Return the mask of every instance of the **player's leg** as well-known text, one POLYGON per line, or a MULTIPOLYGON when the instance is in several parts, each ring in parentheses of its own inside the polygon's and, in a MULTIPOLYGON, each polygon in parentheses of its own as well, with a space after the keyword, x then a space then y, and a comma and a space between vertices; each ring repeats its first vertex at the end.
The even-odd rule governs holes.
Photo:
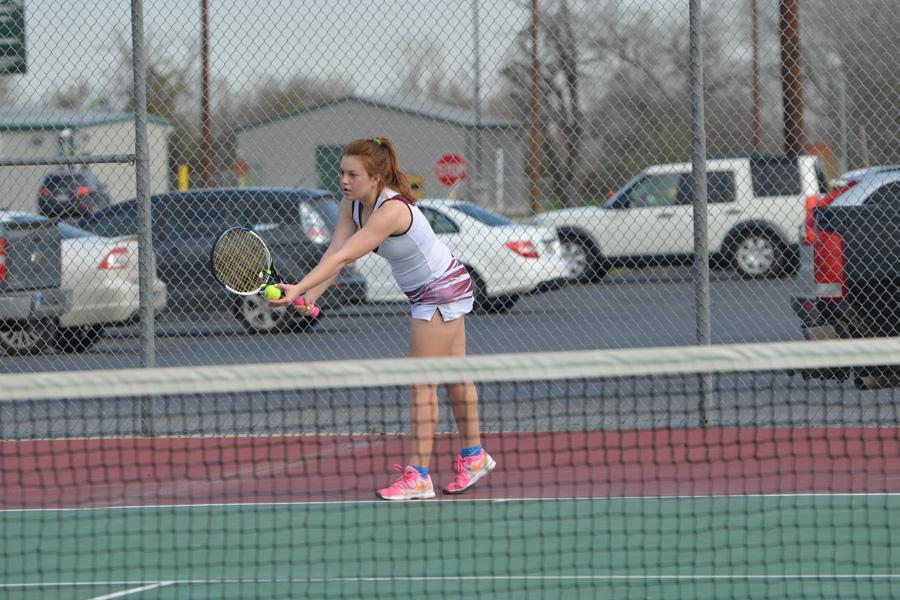
MULTIPOLYGON (((472 447, 480 445, 480 426, 478 414, 478 398, 477 389, 472 382, 447 383, 447 394, 458 429, 463 447, 472 447)), ((462 357, 466 355, 466 334, 464 316, 445 323, 445 326, 454 330, 451 341, 449 356, 462 357)))
MULTIPOLYGON (((480 426, 478 411, 478 394, 476 386, 471 382, 461 382, 447 385, 448 396, 460 436, 461 450, 455 462, 456 478, 442 490, 446 494, 460 494, 472 489, 475 483, 492 471, 496 465, 494 459, 481 447, 480 426)), ((451 356, 466 356, 465 318, 461 317, 445 323, 455 329, 451 347, 451 356)))
MULTIPOLYGON (((378 497, 390 500, 401 500, 434 497, 434 489, 428 469, 439 413, 436 384, 419 384, 410 387, 411 399, 411 450, 410 459, 406 466, 402 468, 400 478, 392 485, 377 491, 378 497)), ((447 356, 450 348, 449 333, 440 327, 441 317, 435 309, 430 320, 413 318, 410 334, 410 357, 426 357, 447 356)))
MULTIPOLYGON (((411 464, 428 466, 439 416, 439 408, 436 388, 435 384, 419 384, 411 387, 411 423, 412 441, 411 464)), ((418 319, 412 320, 409 357, 442 357, 450 355, 456 333, 456 327, 448 327, 436 309, 430 321, 418 319)))

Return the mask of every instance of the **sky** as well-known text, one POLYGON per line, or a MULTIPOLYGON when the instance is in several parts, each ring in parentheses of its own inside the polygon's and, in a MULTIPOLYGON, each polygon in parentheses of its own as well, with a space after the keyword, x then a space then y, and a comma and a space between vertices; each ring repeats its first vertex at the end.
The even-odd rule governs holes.
MULTIPOLYGON (((473 0, 332 0, 326 1, 296 0, 209 0, 211 74, 214 81, 227 81, 230 88, 239 92, 268 77, 289 78, 297 76, 353 82, 361 95, 385 95, 396 82, 397 66, 432 42, 439 46, 448 78, 472 69, 474 63, 473 0)), ((26 23, 28 74, 10 77, 18 104, 43 102, 48 92, 83 80, 96 89, 125 78, 116 44, 131 37, 131 1, 123 0, 26 0, 26 23)), ((143 0, 146 43, 156 57, 163 55, 176 64, 183 64, 193 53, 199 54, 201 0, 143 0)), ((478 0, 482 81, 493 81, 507 56, 516 31, 528 21, 527 3, 520 0, 478 0)))

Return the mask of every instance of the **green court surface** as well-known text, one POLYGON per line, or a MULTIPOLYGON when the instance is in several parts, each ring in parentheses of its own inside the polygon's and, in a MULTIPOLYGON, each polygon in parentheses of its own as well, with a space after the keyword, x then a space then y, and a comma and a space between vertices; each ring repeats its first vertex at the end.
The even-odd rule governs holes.
POLYGON ((103 509, 11 510, 0 512, 0 537, 5 545, 0 598, 57 598, 98 599, 403 597, 560 598, 888 598, 900 596, 900 551, 900 499, 900 494, 810 495, 805 494, 660 498, 459 500, 406 503, 357 502, 143 507, 103 509))

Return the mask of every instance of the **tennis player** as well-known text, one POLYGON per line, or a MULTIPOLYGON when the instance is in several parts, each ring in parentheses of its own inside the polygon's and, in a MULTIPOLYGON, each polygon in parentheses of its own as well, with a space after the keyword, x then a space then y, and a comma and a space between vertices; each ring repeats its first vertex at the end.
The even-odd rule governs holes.
MULTIPOLYGON (((338 222, 330 245, 317 266, 295 285, 281 284, 285 296, 269 304, 274 307, 291 305, 296 297, 303 296, 305 305, 294 307, 303 314, 310 315, 316 301, 334 280, 342 268, 369 252, 375 252, 387 260, 400 289, 409 297, 411 305, 410 357, 466 356, 465 315, 472 311, 474 300, 472 281, 466 269, 437 237, 413 200, 408 176, 401 171, 394 146, 386 136, 355 140, 345 148, 341 161, 341 186, 344 196, 341 202, 338 222)), ((393 465, 400 475, 393 485, 377 490, 376 495, 384 500, 407 500, 434 497, 434 487, 428 469, 439 413, 436 384, 411 386, 411 453, 407 466, 393 465)), ((477 390, 472 382, 447 384, 448 397, 462 441, 462 449, 455 462, 456 478, 443 489, 443 494, 462 494, 495 468, 496 463, 481 446, 477 390)))

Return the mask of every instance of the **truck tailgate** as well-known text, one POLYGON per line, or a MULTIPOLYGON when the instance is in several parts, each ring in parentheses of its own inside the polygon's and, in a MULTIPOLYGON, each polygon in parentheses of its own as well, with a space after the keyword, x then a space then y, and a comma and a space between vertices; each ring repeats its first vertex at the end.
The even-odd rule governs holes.
POLYGON ((900 210, 893 206, 875 205, 860 205, 817 208, 815 212, 816 226, 825 231, 830 231, 840 234, 843 239, 845 268, 848 283, 900 277, 900 210))
POLYGON ((12 291, 45 288, 55 288, 60 285, 61 259, 59 233, 56 224, 45 220, 32 221, 5 221, 0 232, 3 246, 5 265, 5 276, 0 282, 0 293, 12 291))

